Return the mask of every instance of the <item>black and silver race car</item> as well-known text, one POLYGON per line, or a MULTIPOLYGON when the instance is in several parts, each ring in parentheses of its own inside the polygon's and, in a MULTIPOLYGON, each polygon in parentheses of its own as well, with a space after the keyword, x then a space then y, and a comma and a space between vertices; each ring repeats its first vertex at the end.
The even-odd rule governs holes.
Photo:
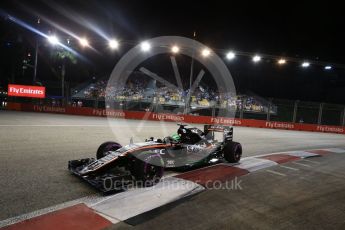
POLYGON ((90 158, 68 161, 68 168, 72 173, 85 180, 98 189, 104 192, 112 192, 122 190, 134 181, 140 182, 141 186, 151 186, 159 182, 164 173, 164 169, 181 170, 186 170, 201 167, 226 161, 230 163, 238 163, 242 154, 242 148, 241 144, 233 141, 233 127, 214 125, 204 125, 204 132, 197 128, 186 128, 187 125, 180 124, 176 134, 162 139, 155 139, 152 137, 141 143, 130 143, 129 145, 123 146, 115 142, 106 142, 100 145, 97 151, 96 158, 90 158), (222 134, 222 141, 216 140, 215 135, 217 132, 222 134))

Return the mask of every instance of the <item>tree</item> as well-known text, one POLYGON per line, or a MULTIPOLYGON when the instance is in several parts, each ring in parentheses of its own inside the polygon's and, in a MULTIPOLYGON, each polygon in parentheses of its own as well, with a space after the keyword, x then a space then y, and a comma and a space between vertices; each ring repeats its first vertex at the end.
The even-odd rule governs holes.
POLYGON ((75 64, 77 63, 77 59, 75 55, 71 52, 67 50, 59 48, 55 49, 54 49, 52 53, 52 58, 56 61, 60 63, 61 63, 61 75, 60 73, 61 79, 61 95, 65 101, 65 84, 66 66, 67 62, 69 62, 73 64, 75 64))

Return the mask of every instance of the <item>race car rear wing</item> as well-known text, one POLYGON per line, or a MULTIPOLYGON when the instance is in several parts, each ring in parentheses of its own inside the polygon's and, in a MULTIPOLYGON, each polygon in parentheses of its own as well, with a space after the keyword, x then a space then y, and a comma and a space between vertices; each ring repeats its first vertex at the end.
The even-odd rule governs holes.
POLYGON ((226 141, 232 141, 233 139, 233 127, 228 126, 216 125, 204 125, 204 132, 206 137, 211 138, 212 138, 213 141, 215 136, 214 133, 217 132, 222 132, 223 134, 223 140, 226 141))

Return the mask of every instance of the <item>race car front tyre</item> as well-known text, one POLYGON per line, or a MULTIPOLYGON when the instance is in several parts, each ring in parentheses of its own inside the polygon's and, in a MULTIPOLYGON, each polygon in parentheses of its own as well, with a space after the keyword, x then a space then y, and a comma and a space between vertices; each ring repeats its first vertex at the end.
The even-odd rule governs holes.
POLYGON ((225 143, 225 145, 223 149, 224 159, 230 163, 235 163, 239 162, 240 159, 242 155, 242 148, 241 144, 237 142, 231 142, 233 141, 225 143))
POLYGON ((119 143, 108 141, 110 142, 106 142, 100 145, 97 151, 96 158, 99 159, 105 157, 109 151, 115 151, 120 148, 122 147, 119 143))
POLYGON ((162 157, 159 154, 150 152, 144 152, 140 154, 139 154, 135 160, 133 167, 131 171, 132 174, 135 178, 138 183, 138 186, 143 187, 149 187, 154 185, 158 183, 163 175, 164 173, 164 168, 163 164, 164 164, 162 157))

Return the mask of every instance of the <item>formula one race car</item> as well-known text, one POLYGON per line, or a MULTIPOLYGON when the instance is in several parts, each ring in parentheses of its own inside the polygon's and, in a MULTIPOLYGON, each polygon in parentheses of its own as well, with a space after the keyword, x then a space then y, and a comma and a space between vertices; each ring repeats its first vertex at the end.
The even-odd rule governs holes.
POLYGON ((233 127, 214 125, 204 125, 204 132, 197 128, 186 128, 187 125, 180 124, 176 134, 160 139, 149 138, 144 143, 131 143, 123 147, 119 143, 113 142, 106 142, 100 145, 97 151, 96 158, 89 158, 69 161, 68 168, 72 173, 85 180, 98 189, 104 192, 112 192, 125 189, 134 182, 141 182, 140 185, 144 187, 153 185, 159 182, 163 174, 165 169, 186 170, 218 163, 226 161, 230 163, 236 163, 240 160, 242 153, 242 148, 241 144, 233 141, 233 127), (217 132, 222 134, 221 141, 216 140, 215 136, 217 132))

